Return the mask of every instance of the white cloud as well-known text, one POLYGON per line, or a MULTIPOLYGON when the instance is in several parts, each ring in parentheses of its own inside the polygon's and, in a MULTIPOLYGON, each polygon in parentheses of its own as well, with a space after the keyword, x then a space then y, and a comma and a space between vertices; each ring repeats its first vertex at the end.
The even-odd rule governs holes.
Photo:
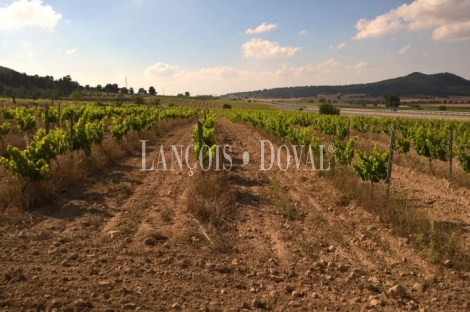
POLYGON ((317 64, 308 64, 304 66, 296 67, 284 65, 278 70, 273 74, 276 76, 299 76, 303 75, 322 74, 327 74, 332 72, 333 68, 341 64, 332 58, 324 62, 317 64))
POLYGON ((366 67, 367 65, 367 63, 365 62, 361 62, 363 61, 360 62, 353 66, 354 69, 360 71, 366 67))
POLYGON ((178 66, 175 66, 159 62, 154 65, 146 68, 144 72, 144 76, 148 77, 153 76, 169 76, 173 75, 177 72, 178 66))
POLYGON ((405 54, 409 49, 411 46, 412 45, 407 45, 405 46, 401 49, 400 49, 398 53, 401 55, 405 54))
POLYGON ((200 78, 221 79, 227 79, 239 77, 240 75, 244 73, 244 71, 242 71, 235 69, 231 67, 225 67, 223 66, 221 67, 205 68, 195 73, 195 75, 202 77, 200 78))
POLYGON ((21 47, 24 49, 30 49, 31 47, 31 43, 25 40, 24 39, 21 43, 21 47))
MULTIPOLYGON (((357 74, 355 75, 359 75, 364 71, 369 71, 374 70, 374 68, 370 68, 366 62, 362 61, 354 65, 347 65, 346 68, 351 70, 355 72, 357 74)), ((375 68, 375 70, 379 69, 377 68, 375 68)))
POLYGON ((339 44, 336 49, 339 50, 341 50, 347 47, 347 45, 344 41, 343 43, 339 44))
MULTIPOLYGON (((368 73, 374 72, 376 73, 381 71, 384 69, 381 67, 374 67, 376 68, 370 67, 368 63, 364 61, 361 61, 354 65, 347 65, 344 67, 357 75, 359 75, 364 72, 370 72, 368 73)), ((341 74, 344 75, 347 73, 343 71, 341 74)))
POLYGON ((432 36, 434 40, 444 40, 451 41, 466 40, 470 39, 470 21, 466 22, 442 25, 434 30, 432 36))
POLYGON ((249 73, 249 71, 240 70, 230 67, 225 66, 204 68, 196 71, 179 70, 179 66, 175 66, 167 64, 162 63, 158 63, 153 66, 147 68, 143 73, 144 77, 163 78, 185 79, 186 80, 194 79, 213 80, 230 79, 240 77, 241 75, 249 73))
POLYGON ((155 75, 149 76, 149 71, 146 69, 143 73, 142 78, 146 80, 144 84, 159 86, 165 88, 165 94, 174 94, 189 90, 193 94, 211 94, 216 90, 220 94, 232 91, 252 90, 260 88, 268 88, 278 86, 284 86, 307 85, 317 83, 327 84, 332 77, 339 76, 341 71, 341 64, 332 58, 323 62, 314 64, 308 64, 301 66, 292 66, 285 64, 278 68, 270 71, 262 71, 247 70, 224 66, 203 68, 198 70, 191 71, 177 66, 166 64, 163 67, 172 69, 172 74, 167 76, 155 75))
POLYGON ((299 32, 299 35, 306 35, 307 33, 307 31, 305 30, 303 30, 299 32))
POLYGON ((66 25, 70 25, 71 24, 71 20, 68 20, 68 18, 65 22, 66 25))
POLYGON ((244 53, 243 58, 251 58, 268 59, 280 57, 290 57, 302 49, 299 47, 283 47, 279 46, 277 42, 272 42, 258 38, 254 38, 247 42, 242 45, 242 49, 244 53))
POLYGON ((380 38, 389 35, 427 29, 433 29, 432 37, 434 40, 449 41, 466 40, 470 39, 470 0, 416 0, 410 4, 404 4, 399 7, 379 16, 372 20, 360 19, 355 26, 358 31, 354 38, 358 40, 372 38, 380 38))
POLYGON ((250 28, 245 31, 246 34, 256 34, 266 32, 268 32, 277 28, 277 24, 276 23, 270 24, 268 24, 265 22, 253 29, 250 28))
POLYGON ((332 51, 334 48, 331 44, 328 49, 328 51, 332 51))
POLYGON ((58 21, 62 18, 61 14, 55 12, 50 5, 43 5, 41 0, 17 0, 11 4, 0 8, 0 30, 11 30, 29 26, 30 27, 38 27, 50 30, 56 26, 58 21))
POLYGON ((69 55, 75 54, 77 50, 77 48, 73 48, 75 49, 70 49, 66 51, 66 54, 69 55))

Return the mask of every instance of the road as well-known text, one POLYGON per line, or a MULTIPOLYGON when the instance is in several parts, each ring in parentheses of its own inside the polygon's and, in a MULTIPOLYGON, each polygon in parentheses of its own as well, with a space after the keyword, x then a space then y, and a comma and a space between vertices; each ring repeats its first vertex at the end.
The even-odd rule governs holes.
MULTIPOLYGON (((470 112, 439 111, 419 110, 402 110, 392 111, 388 109, 344 108, 340 108, 341 115, 350 115, 354 116, 356 115, 384 117, 399 117, 414 118, 447 119, 466 120, 470 120, 470 112)), ((300 107, 299 104, 292 104, 276 102, 260 102, 280 109, 298 111, 300 107)), ((307 106, 302 108, 304 112, 318 112, 318 106, 307 106)))

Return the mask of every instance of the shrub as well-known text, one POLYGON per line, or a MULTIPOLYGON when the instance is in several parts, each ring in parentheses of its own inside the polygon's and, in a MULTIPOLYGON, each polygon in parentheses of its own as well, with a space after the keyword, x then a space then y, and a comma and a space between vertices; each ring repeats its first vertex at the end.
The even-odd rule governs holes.
POLYGON ((152 106, 153 104, 154 106, 159 107, 161 103, 160 99, 159 98, 155 98, 152 102, 152 106))
POLYGON ((125 100, 125 99, 124 95, 120 94, 119 94, 116 99, 116 104, 119 106, 123 104, 125 100))
POLYGON ((336 108, 331 104, 324 103, 319 106, 319 113, 322 115, 338 115, 340 114, 340 110, 337 108, 336 108))
POLYGON ((134 103, 140 105, 145 104, 145 100, 142 96, 138 95, 135 98, 134 103))
POLYGON ((441 111, 446 111, 447 110, 447 106, 443 105, 441 105, 437 108, 441 111))
POLYGON ((232 107, 230 104, 224 103, 222 107, 224 109, 231 109, 232 107))

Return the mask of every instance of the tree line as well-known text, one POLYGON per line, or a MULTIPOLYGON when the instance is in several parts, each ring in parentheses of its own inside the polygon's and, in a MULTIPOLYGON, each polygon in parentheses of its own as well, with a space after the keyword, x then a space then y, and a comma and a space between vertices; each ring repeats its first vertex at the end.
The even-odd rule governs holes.
MULTIPOLYGON (((55 80, 53 76, 47 76, 43 77, 36 75, 32 76, 25 73, 20 73, 5 67, 0 66, 0 96, 16 98, 43 99, 58 99, 62 97, 69 97, 74 91, 85 92, 96 92, 117 93, 125 95, 128 94, 133 95, 133 94, 154 96, 158 94, 154 86, 150 86, 148 89, 140 87, 136 92, 133 88, 120 87, 115 83, 108 83, 104 85, 99 84, 94 87, 89 85, 82 86, 76 81, 72 80, 71 76, 67 75, 61 78, 55 80)), ((186 97, 190 95, 189 92, 185 92, 186 97)))

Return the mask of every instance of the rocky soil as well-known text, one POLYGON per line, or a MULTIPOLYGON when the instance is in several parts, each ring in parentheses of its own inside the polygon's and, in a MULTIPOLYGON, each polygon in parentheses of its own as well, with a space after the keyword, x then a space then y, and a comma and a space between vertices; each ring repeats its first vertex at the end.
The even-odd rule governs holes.
MULTIPOLYGON (((232 144, 233 169, 227 172, 231 189, 236 195, 236 213, 228 229, 213 235, 187 211, 188 189, 198 175, 191 176, 188 168, 164 171, 141 172, 141 158, 138 154, 124 158, 106 174, 88 177, 81 188, 64 193, 53 204, 25 213, 30 222, 2 225, 0 229, 0 310, 7 311, 239 311, 257 310, 280 311, 357 311, 368 310, 465 311, 470 303, 469 274, 430 263, 422 252, 413 249, 405 238, 398 237, 353 201, 344 206, 338 204, 339 195, 319 172, 287 170, 260 171, 260 139, 269 139, 251 127, 219 118, 216 127, 216 139, 218 144, 232 144), (297 212, 292 220, 279 215, 279 205, 297 212), (245 150, 250 153, 250 164, 244 165, 242 159, 245 150)), ((399 167, 397 187, 412 190, 416 200, 422 200, 424 206, 432 206, 437 216, 455 212, 455 218, 468 220, 468 190, 457 188, 448 191, 440 180, 399 167)), ((177 127, 158 139, 154 146, 149 146, 147 158, 158 160, 160 144, 164 146, 167 161, 171 159, 170 145, 190 145, 192 124, 177 127)))

